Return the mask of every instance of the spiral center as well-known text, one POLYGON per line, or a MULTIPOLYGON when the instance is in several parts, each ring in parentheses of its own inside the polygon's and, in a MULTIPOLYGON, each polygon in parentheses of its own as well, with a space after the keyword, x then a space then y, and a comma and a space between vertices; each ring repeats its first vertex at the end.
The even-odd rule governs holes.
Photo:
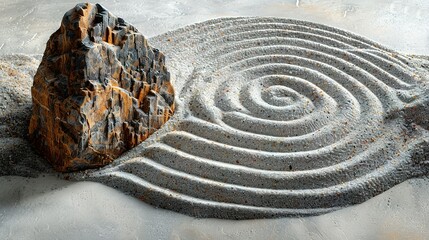
POLYGON ((298 93, 292 89, 284 86, 276 85, 275 86, 271 86, 266 88, 262 90, 261 95, 262 99, 266 102, 271 105, 278 106, 286 106, 291 105, 295 103, 301 98, 299 93, 298 93))

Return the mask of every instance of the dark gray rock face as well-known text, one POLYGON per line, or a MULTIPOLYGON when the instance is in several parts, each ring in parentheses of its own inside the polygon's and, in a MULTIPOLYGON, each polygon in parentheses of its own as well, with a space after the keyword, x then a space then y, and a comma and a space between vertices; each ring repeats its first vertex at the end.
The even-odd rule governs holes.
POLYGON ((162 53, 148 45, 147 40, 137 29, 122 19, 114 16, 99 4, 94 5, 86 3, 78 5, 65 14, 60 27, 49 39, 42 61, 35 76, 32 90, 33 110, 29 128, 30 139, 38 151, 59 171, 71 171, 102 166, 110 162, 121 154, 137 145, 158 129, 170 118, 174 110, 174 91, 170 81, 170 76, 165 66, 165 58, 162 53))

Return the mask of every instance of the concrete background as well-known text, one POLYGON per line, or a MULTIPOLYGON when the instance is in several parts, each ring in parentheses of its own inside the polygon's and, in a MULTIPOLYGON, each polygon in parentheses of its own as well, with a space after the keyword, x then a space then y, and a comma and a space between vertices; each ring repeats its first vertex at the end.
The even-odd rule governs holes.
MULTIPOLYGON (((376 1, 366 0, 355 1, 350 0, 206 0, 159 1, 155 0, 100 0, 98 1, 112 12, 136 26, 143 34, 149 37, 190 24, 214 18, 230 16, 271 16, 312 21, 333 26, 354 32, 381 43, 403 53, 422 54, 429 55, 429 26, 427 20, 429 16, 429 2, 425 0, 380 0, 376 1)), ((81 1, 71 0, 58 1, 54 0, 0 0, 0 21, 3 25, 0 29, 0 54, 13 53, 43 53, 47 39, 57 29, 65 12, 81 1)))

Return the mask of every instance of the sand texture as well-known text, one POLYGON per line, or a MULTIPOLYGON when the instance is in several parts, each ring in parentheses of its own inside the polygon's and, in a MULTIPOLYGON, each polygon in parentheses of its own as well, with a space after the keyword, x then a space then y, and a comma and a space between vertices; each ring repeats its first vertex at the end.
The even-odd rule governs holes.
POLYGON ((313 23, 275 18, 232 18, 213 20, 183 28, 151 39, 151 43, 165 52, 169 59, 177 92, 177 113, 160 132, 115 162, 111 167, 83 176, 83 179, 100 181, 129 193, 153 205, 200 217, 237 218, 254 218, 317 214, 364 201, 411 177, 421 176, 427 173, 428 135, 427 108, 428 102, 427 73, 421 67, 423 62, 394 52, 378 44, 348 32, 313 23))
MULTIPOLYGON (((405 56, 351 33, 313 23, 275 18, 231 18, 212 20, 173 31, 150 39, 150 43, 165 53, 176 89, 177 113, 157 132, 140 145, 101 170, 71 175, 73 179, 98 181, 135 196, 153 205, 198 217, 242 219, 318 214, 362 202, 410 178, 427 175, 428 136, 427 108, 428 102, 428 61, 422 58, 405 56)), ((2 124, 1 141, 12 138, 11 123, 2 124)), ((27 146, 22 132, 17 137, 21 143, 11 143, 11 157, 19 146, 27 146)), ((22 93, 28 108, 21 110, 23 122, 29 109, 29 88, 22 93)), ((31 86, 28 75, 15 81, 28 81, 18 87, 31 86)), ((37 60, 20 56, 21 61, 34 62, 37 67, 37 60)), ((14 114, 3 111, 0 116, 5 119, 14 114)), ((3 65, 19 68, 7 60, 3 65)), ((7 164, 6 157, 1 157, 2 164, 7 164)), ((8 79, 14 77, 2 72, 8 79)))
POLYGON ((0 176, 7 175, 29 176, 34 177, 43 172, 51 172, 49 164, 32 150, 31 146, 27 140, 28 125, 31 113, 31 88, 33 81, 33 77, 41 60, 41 55, 27 56, 29 55, 5 55, 0 57, 0 176))

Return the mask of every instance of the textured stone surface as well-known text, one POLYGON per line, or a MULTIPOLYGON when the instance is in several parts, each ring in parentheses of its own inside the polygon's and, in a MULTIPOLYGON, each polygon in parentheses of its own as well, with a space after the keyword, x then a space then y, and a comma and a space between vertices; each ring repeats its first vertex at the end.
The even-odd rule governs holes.
POLYGON ((125 151, 139 144, 166 122, 174 111, 174 93, 165 64, 165 58, 162 53, 148 45, 147 39, 135 28, 120 18, 115 17, 100 5, 79 4, 65 14, 60 27, 49 39, 42 61, 34 78, 34 84, 32 88, 33 110, 29 128, 30 139, 38 151, 49 160, 58 171, 69 171, 102 166, 110 162, 125 151))

